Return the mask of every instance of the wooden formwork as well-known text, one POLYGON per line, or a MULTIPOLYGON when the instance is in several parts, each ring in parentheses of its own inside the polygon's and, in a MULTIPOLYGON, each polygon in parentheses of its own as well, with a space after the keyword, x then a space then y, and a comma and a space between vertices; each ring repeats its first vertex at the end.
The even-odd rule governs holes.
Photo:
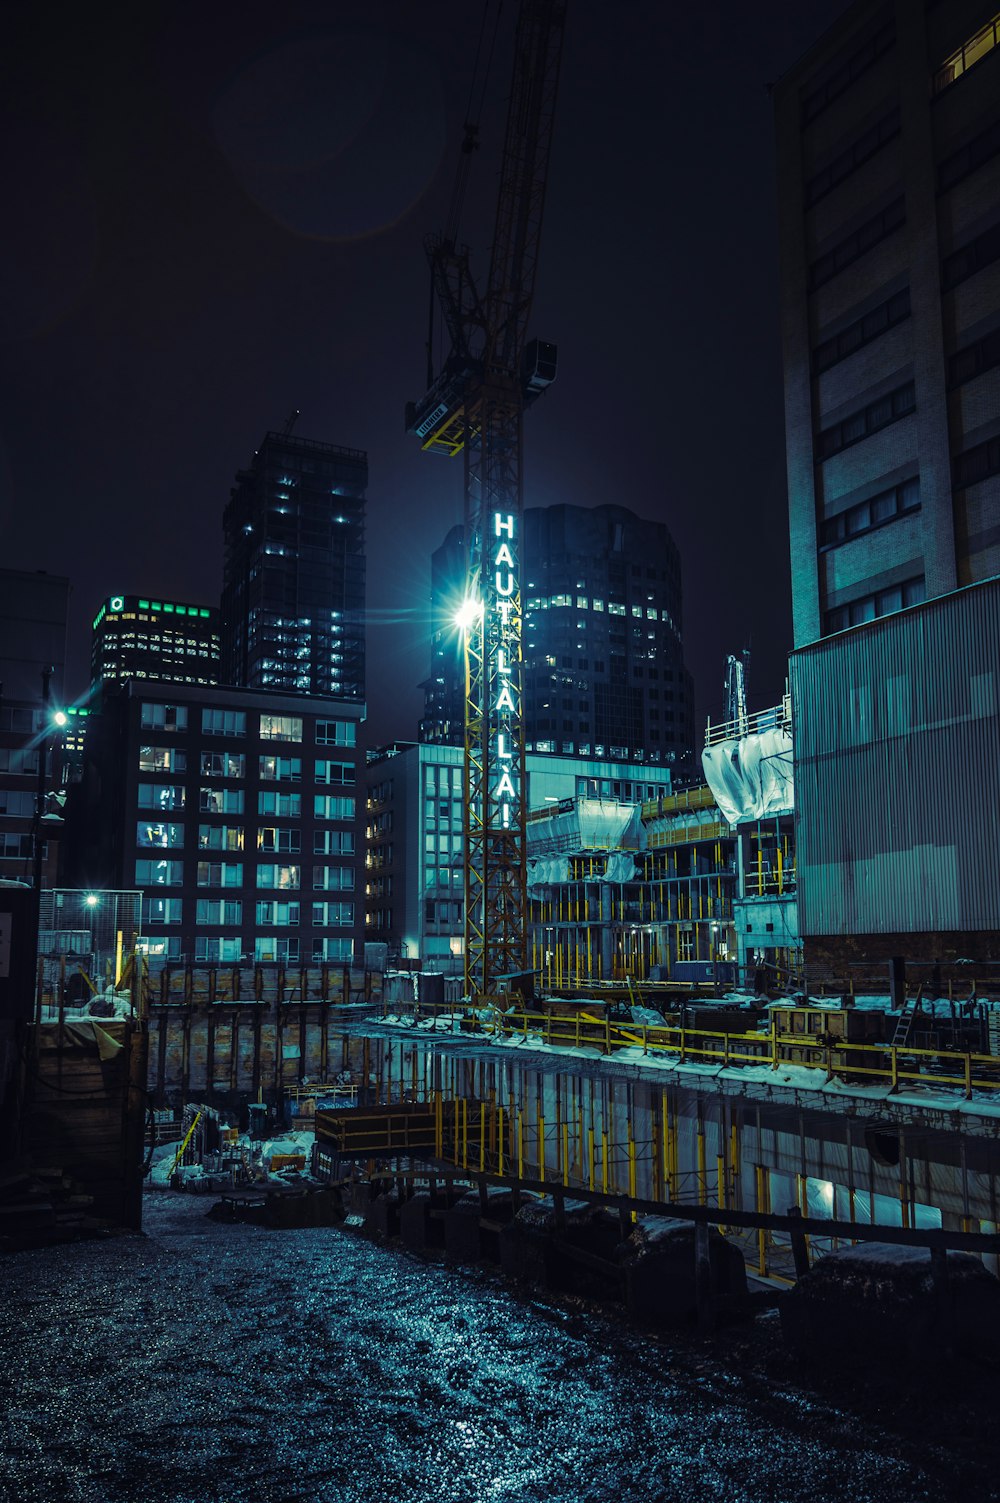
POLYGON ((60 1170, 92 1199, 93 1214, 134 1230, 141 1226, 142 1171, 144 1148, 148 1035, 144 1023, 103 1019, 76 1023, 32 1025, 28 1042, 28 1066, 22 1146, 33 1166, 60 1170))
POLYGON ((326 1002, 294 1003, 217 1003, 212 1004, 152 1006, 149 1016, 150 1039, 148 1089, 156 1105, 191 1100, 275 1099, 282 1093, 305 1086, 331 1085, 344 1070, 365 1075, 368 1040, 347 1037, 344 1010, 326 1002))

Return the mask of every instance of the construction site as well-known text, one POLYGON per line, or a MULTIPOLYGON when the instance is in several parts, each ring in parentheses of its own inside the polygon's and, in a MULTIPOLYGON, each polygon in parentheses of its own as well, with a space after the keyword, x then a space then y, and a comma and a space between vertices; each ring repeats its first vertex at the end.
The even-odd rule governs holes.
MULTIPOLYGON (((828 550, 918 510, 906 459, 877 481, 819 468, 881 424, 913 417, 912 385, 868 391, 862 425, 828 399, 803 557, 819 558, 824 627, 797 628, 784 695, 754 710, 746 649, 728 655, 719 705, 688 755, 660 757, 658 708, 681 725, 681 663, 661 680, 664 605, 647 578, 596 598, 585 580, 544 598, 545 610, 600 615, 627 618, 641 686, 626 685, 625 625, 608 625, 597 690, 574 658, 549 656, 552 719, 528 735, 529 559, 524 546, 526 419, 557 378, 558 348, 531 328, 567 15, 562 0, 519 0, 488 250, 472 253, 461 237, 500 17, 487 6, 446 222, 424 241, 430 284, 425 393, 406 405, 405 430, 427 462, 462 476, 461 593, 452 620, 464 690, 459 736, 364 750, 364 707, 312 724, 267 700, 255 753, 242 712, 203 681, 188 706, 136 701, 141 770, 164 780, 132 790, 141 818, 117 882, 63 887, 42 866, 49 728, 34 739, 33 883, 0 880, 0 1246, 11 1290, 0 1320, 15 1395, 1 1424, 3 1497, 84 1503, 505 1498, 974 1500, 1000 1497, 991 1422, 1000 1380, 1000 774, 997 761, 1000 576, 983 564, 916 576, 905 558, 868 590, 828 550), (631 705, 629 730, 556 744, 555 693, 577 719, 631 705), (244 741, 202 752, 200 733, 244 741)), ((823 71, 821 113, 891 46, 865 17, 865 50, 823 71)), ((874 292, 824 315, 824 357, 877 307, 874 292)), ((843 163, 818 168, 803 191, 824 198, 843 163)), ((809 264, 812 295, 840 255, 837 246, 809 264)), ((125 795, 105 785, 103 808, 118 818, 125 795)), ((941 89, 965 76, 964 47, 941 89)))

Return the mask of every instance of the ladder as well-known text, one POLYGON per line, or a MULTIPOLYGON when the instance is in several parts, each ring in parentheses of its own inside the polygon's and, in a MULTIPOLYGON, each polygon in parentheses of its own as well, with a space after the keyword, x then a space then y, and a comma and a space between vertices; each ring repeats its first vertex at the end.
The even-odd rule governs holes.
POLYGON ((897 1048, 907 1044, 914 1023, 920 1000, 920 991, 913 1001, 905 1001, 903 1007, 896 1020, 896 1024, 890 1042, 891 1047, 897 1048))

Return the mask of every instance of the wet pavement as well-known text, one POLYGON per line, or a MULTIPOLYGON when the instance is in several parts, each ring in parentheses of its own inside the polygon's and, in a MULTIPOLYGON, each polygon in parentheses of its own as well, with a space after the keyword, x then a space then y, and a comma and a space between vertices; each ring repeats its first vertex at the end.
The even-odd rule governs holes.
POLYGON ((964 1373, 942 1398, 904 1372, 876 1390, 851 1380, 813 1379, 783 1356, 776 1315, 711 1341, 648 1337, 590 1309, 519 1293, 488 1270, 456 1270, 340 1229, 282 1231, 213 1222, 204 1199, 163 1194, 147 1197, 146 1233, 0 1257, 0 1390, 0 1497, 7 1503, 368 1503, 708 1503, 908 1502, 1000 1499, 1000 1445, 991 1438, 998 1393, 995 1376, 964 1373))

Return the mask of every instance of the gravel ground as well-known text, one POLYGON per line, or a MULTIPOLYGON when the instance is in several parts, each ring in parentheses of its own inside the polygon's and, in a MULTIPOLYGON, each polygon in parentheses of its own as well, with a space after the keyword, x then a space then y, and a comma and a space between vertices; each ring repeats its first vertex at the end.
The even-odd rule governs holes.
POLYGON ((6 1503, 390 1503, 633 1503, 826 1503, 914 1503, 1000 1499, 1000 1443, 990 1438, 1000 1394, 992 1376, 953 1374, 937 1393, 904 1373, 883 1384, 808 1376, 784 1358, 775 1315, 715 1340, 649 1338, 581 1306, 519 1295, 486 1270, 456 1270, 339 1229, 278 1231, 206 1220, 205 1200, 166 1194, 147 1197, 146 1232, 1 1258, 0 1344, 6 1400, 0 1408, 0 1495, 6 1503))

